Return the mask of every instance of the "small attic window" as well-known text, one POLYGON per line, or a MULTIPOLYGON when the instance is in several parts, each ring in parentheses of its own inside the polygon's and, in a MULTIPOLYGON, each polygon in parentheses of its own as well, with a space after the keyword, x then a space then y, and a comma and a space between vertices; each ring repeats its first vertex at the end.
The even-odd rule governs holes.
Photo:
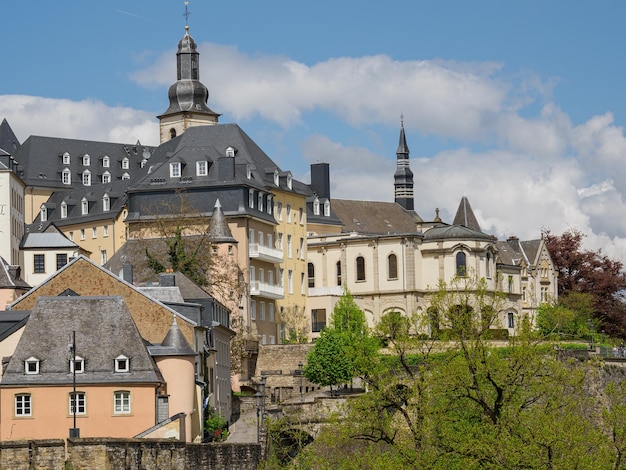
POLYGON ((105 155, 102 160, 102 166, 105 168, 109 168, 110 166, 110 157, 105 155))
POLYGON ((251 179, 252 177, 252 170, 250 165, 246 165, 246 171, 247 179, 251 179))
POLYGON ((110 199, 109 195, 105 193, 102 200, 103 211, 106 212, 110 211, 111 206, 110 203, 110 199))
POLYGON ((226 148, 226 152, 225 153, 227 157, 235 157, 235 151, 234 147, 230 146, 226 148))
POLYGON ((267 213, 271 215, 272 215, 273 209, 273 197, 272 195, 268 195, 267 198, 267 213))
POLYGON ((124 157, 121 162, 121 165, 122 169, 129 169, 129 159, 126 157, 124 157))
POLYGON ((69 363, 69 367, 70 373, 73 373, 80 374, 84 373, 84 358, 83 358, 79 356, 75 356, 74 360, 70 359, 69 363))
POLYGON ((128 372, 130 371, 129 364, 130 361, 128 357, 124 355, 120 355, 115 358, 115 372, 128 372))
POLYGON ((102 183, 110 183, 111 181, 111 174, 109 171, 105 171, 102 175, 102 183))
POLYGON ((82 162, 83 166, 90 166, 90 155, 88 154, 84 154, 82 158, 82 162))
POLYGON ((81 214, 83 215, 87 215, 89 211, 89 207, 88 200, 85 198, 84 197, 81 201, 81 214))
POLYGON ((274 181, 274 185, 276 186, 279 186, 279 173, 277 169, 276 170, 275 168, 273 177, 274 181))
POLYGON ((330 217, 330 200, 329 202, 328 200, 324 202, 324 216, 329 217, 330 217))
POLYGON ((208 164, 206 160, 202 160, 204 161, 197 161, 196 164, 196 172, 197 176, 207 176, 208 174, 208 164))
POLYGON ((35 375, 39 374, 40 370, 39 366, 40 364, 40 360, 36 358, 31 356, 31 357, 25 360, 25 374, 30 375, 35 375))
POLYGON ((62 161, 64 165, 69 165, 71 161, 70 155, 68 152, 64 152, 62 157, 62 161))
POLYGON ((122 180, 129 180, 130 178, 130 174, 126 172, 122 175, 122 180))
POLYGON ((320 215, 320 202, 318 197, 316 196, 313 202, 313 211, 314 215, 320 215))
POLYGON ((46 204, 42 204, 40 210, 40 216, 41 222, 43 222, 47 221, 48 215, 47 209, 45 205, 46 204))
POLYGON ((172 127, 169 131, 170 137, 170 139, 172 139, 176 137, 176 130, 173 128, 172 127))
POLYGON ((71 183, 71 171, 67 168, 65 168, 62 172, 62 183, 68 185, 72 184, 71 183))
POLYGON ((82 174, 82 182, 84 186, 90 186, 91 184, 91 173, 89 170, 85 170, 82 174))
POLYGON ((181 175, 181 163, 179 162, 171 162, 170 165, 170 177, 174 178, 182 176, 181 175))
POLYGON ((287 174, 287 187, 288 189, 292 189, 292 176, 289 172, 289 174, 287 174))
POLYGON ((60 207, 61 213, 61 218, 63 219, 67 218, 67 203, 63 201, 60 207))

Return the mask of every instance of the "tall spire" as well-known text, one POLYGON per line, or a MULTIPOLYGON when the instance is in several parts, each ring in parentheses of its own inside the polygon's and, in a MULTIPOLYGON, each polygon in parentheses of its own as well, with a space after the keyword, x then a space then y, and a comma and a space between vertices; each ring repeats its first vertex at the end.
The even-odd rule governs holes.
POLYGON ((165 113, 159 116, 160 124, 160 139, 161 143, 171 139, 181 134, 189 127, 196 125, 218 124, 219 115, 210 109, 207 104, 209 96, 208 88, 200 82, 199 69, 199 55, 195 40, 190 36, 188 21, 189 17, 188 2, 185 2, 185 34, 178 43, 177 60, 177 81, 171 85, 168 92, 169 106, 165 113))
POLYGON ((402 206, 405 210, 414 210, 413 178, 413 174, 409 166, 409 150, 406 141, 404 126, 404 117, 401 113, 401 125, 398 149, 396 150, 397 162, 397 168, 394 176, 395 198, 395 202, 402 206))

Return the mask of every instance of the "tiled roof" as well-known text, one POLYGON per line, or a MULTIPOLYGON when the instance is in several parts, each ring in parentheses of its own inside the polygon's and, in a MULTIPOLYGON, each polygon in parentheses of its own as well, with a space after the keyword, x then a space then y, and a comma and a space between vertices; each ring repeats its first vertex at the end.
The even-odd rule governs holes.
POLYGON ((331 206, 334 212, 343 224, 342 232, 356 232, 366 234, 377 234, 410 233, 417 231, 416 223, 422 220, 414 212, 406 211, 399 205, 395 203, 368 201, 362 201, 338 199, 332 199, 331 206))
POLYGON ((72 332, 76 333, 76 355, 85 360, 85 372, 77 375, 77 383, 82 384, 125 384, 156 383, 164 381, 150 356, 122 298, 118 296, 71 297, 40 297, 32 311, 21 338, 2 378, 1 386, 20 385, 71 384, 72 380, 69 365, 68 344, 71 340, 72 332), (115 373, 115 358, 122 355, 130 359, 130 372, 115 373), (39 374, 25 374, 25 361, 32 357, 39 359, 39 374))

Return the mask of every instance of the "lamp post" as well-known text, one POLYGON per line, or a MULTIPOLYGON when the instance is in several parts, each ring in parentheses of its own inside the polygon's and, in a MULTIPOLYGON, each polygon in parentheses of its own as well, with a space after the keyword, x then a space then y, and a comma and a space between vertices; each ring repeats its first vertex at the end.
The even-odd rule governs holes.
POLYGON ((300 381, 300 398, 301 404, 303 401, 303 377, 302 372, 303 364, 304 363, 300 362, 298 364, 299 369, 300 381))
POLYGON ((73 384, 72 401, 73 427, 69 431, 69 438, 80 438, 80 430, 77 426, 77 404, 76 381, 76 333, 74 330, 72 333, 72 341, 70 347, 70 353, 72 369, 72 380, 73 384))
POLYGON ((261 407, 263 396, 259 390, 255 393, 254 397, 256 402, 257 420, 257 442, 261 443, 260 442, 260 417, 261 407))

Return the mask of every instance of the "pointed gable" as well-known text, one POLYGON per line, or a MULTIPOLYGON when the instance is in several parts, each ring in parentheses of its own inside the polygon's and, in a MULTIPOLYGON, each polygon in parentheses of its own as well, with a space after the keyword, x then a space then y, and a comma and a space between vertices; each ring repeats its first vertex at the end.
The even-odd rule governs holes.
POLYGON ((455 216, 453 223, 453 225, 458 225, 463 226, 476 231, 481 232, 481 228, 474 213, 467 197, 463 196, 460 203, 455 216))
POLYGON ((224 216, 220 201, 217 198, 214 208, 212 216, 209 223, 208 236, 209 240, 213 243, 237 243, 233 236, 231 231, 226 222, 224 216))

